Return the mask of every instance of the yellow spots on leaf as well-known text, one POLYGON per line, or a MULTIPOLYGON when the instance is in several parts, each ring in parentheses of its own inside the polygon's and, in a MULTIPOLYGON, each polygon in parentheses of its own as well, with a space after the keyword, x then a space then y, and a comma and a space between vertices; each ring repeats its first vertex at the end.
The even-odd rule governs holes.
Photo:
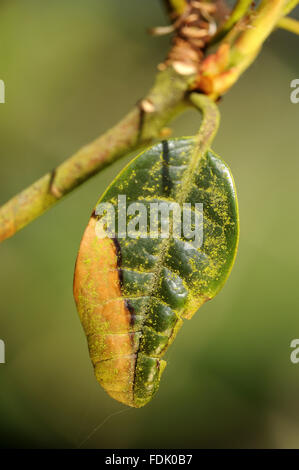
MULTIPOLYGON (((135 369, 141 338, 145 338, 144 325, 154 331, 154 321, 145 321, 154 310, 156 298, 162 306, 172 310, 178 318, 177 322, 167 329, 168 342, 163 353, 174 339, 185 318, 191 318, 201 305, 214 296, 224 282, 232 263, 232 252, 237 245, 229 238, 235 236, 232 228, 237 223, 230 199, 234 197, 230 192, 228 180, 230 176, 224 164, 215 156, 197 155, 184 143, 175 140, 169 142, 170 156, 169 162, 173 167, 170 174, 174 181, 172 198, 163 196, 165 202, 177 201, 181 204, 188 200, 195 201, 193 193, 204 196, 203 204, 204 244, 196 251, 201 256, 188 259, 188 265, 181 269, 179 253, 170 254, 170 243, 168 239, 142 247, 143 233, 134 240, 129 238, 118 240, 123 264, 120 278, 117 253, 113 240, 107 238, 99 239, 95 233, 95 219, 91 220, 83 238, 78 257, 74 287, 74 291, 80 317, 88 339, 89 348, 97 379, 111 396, 122 402, 132 406, 143 406, 145 402, 134 397, 133 387, 135 375, 144 374, 144 368, 140 365, 135 369), (133 320, 139 325, 133 325, 129 304, 125 303, 124 296, 136 298, 134 308, 139 307, 133 320)), ((115 180, 99 202, 111 202, 117 210, 119 193, 127 195, 127 204, 139 201, 148 204, 161 198, 163 178, 163 157, 160 144, 155 155, 153 148, 133 161, 115 180)), ((156 388, 160 378, 148 377, 143 385, 156 388)), ((161 360, 157 365, 160 376, 166 364, 161 360)), ((170 220, 171 236, 173 227, 170 220)))

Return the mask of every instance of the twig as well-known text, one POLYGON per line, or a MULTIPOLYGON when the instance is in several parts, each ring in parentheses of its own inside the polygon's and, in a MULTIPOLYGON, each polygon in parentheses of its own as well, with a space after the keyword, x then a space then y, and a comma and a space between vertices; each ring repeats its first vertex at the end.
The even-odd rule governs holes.
POLYGON ((216 52, 208 56, 203 62, 201 68, 201 73, 197 86, 204 92, 215 98, 223 94, 232 86, 255 59, 259 53, 264 42, 274 29, 283 15, 285 4, 285 0, 262 0, 257 9, 246 21, 242 18, 221 41, 216 52))
MULTIPOLYGON (((146 97, 119 123, 105 134, 83 148, 55 169, 16 196, 0 208, 0 241, 10 237, 59 201, 66 195, 103 168, 135 149, 148 143, 158 137, 165 124, 173 117, 187 106, 185 98, 187 92, 194 89, 199 90, 215 99, 230 88, 255 58, 265 40, 285 13, 295 7, 299 0, 291 0, 286 4, 285 0, 263 0, 256 11, 244 27, 241 19, 221 41, 215 53, 205 56, 200 44, 206 45, 204 41, 186 36, 175 54, 170 54, 166 64, 162 64, 164 70, 158 73, 155 85, 146 97), (189 47, 185 55, 185 46, 189 47)), ((193 9, 200 12, 203 8, 207 11, 214 6, 206 2, 179 0, 166 0, 173 22, 180 14, 186 18, 193 9)), ((197 28, 201 28, 200 17, 197 28)), ((246 13, 245 0, 242 4, 246 13)))
POLYGON ((243 18, 248 11, 250 7, 252 4, 252 0, 237 0, 237 1, 231 13, 227 19, 216 34, 211 42, 212 44, 217 42, 221 40, 233 27, 239 20, 243 18))
POLYGON ((295 34, 299 35, 299 21, 295 19, 288 17, 283 17, 285 18, 281 18, 277 24, 278 27, 286 30, 295 34))
POLYGON ((120 158, 127 153, 149 142, 159 136, 159 132, 167 122, 185 107, 184 96, 190 82, 192 70, 187 70, 188 74, 177 73, 173 67, 168 67, 166 71, 158 73, 155 85, 146 98, 139 103, 127 116, 108 132, 80 150, 62 164, 16 196, 0 208, 0 242, 10 237, 58 202, 66 195, 103 168, 120 158))
POLYGON ((285 5, 285 6, 283 10, 283 15, 286 15, 292 10, 296 7, 299 2, 298 0, 288 0, 285 5))

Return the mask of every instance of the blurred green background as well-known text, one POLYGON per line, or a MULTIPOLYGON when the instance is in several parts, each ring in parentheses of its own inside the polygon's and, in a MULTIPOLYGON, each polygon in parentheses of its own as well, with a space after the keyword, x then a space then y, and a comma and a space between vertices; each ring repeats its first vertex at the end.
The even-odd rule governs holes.
MULTIPOLYGON (((231 167, 238 191, 241 222, 240 246, 235 266, 226 285, 216 299, 204 306, 191 321, 186 321, 167 357, 168 363, 156 398, 143 409, 129 409, 111 399, 95 381, 85 339, 72 296, 73 269, 80 240, 94 204, 107 185, 132 156, 127 157, 101 172, 41 218, 0 246, 0 338, 6 342, 7 363, 0 366, 0 447, 78 447, 96 427, 96 431, 82 447, 111 448, 206 448, 299 447, 299 366, 290 362, 290 341, 299 337, 298 240, 299 165, 298 144, 299 105, 290 103, 290 81, 299 77, 299 55, 298 38, 284 31, 276 31, 268 41, 258 59, 221 102, 222 123, 214 147, 231 167)), ((167 19, 159 0, 51 0, 1 0, 0 5, 0 78, 6 82, 6 104, 0 105, 0 204, 5 201, 119 120, 151 86, 156 66, 165 56, 170 38, 150 38, 145 31, 149 27, 166 24, 167 19)), ((179 117, 174 126, 174 136, 191 135, 198 127, 198 116, 192 112, 179 117)))

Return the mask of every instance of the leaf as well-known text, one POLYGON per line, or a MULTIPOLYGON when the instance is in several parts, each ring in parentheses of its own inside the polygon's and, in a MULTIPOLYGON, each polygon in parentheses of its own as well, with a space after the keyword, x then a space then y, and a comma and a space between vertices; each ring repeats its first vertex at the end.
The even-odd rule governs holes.
MULTIPOLYGON (((235 259, 239 231, 236 192, 230 171, 224 162, 210 150, 203 155, 198 152, 196 138, 166 140, 150 148, 133 160, 115 179, 99 201, 83 236, 75 269, 74 293, 79 313, 88 341, 90 356, 94 366, 97 380, 113 398, 130 406, 141 407, 151 400, 159 385, 160 377, 167 363, 162 358, 186 318, 190 319, 202 304, 214 297, 226 281, 235 259), (193 227, 200 212, 193 209, 196 203, 203 203, 202 246, 193 246, 190 236, 175 237, 174 224, 168 238, 161 238, 162 228, 160 223, 158 238, 145 237, 149 233, 151 204, 160 202, 184 204, 191 203, 193 227), (127 210, 131 203, 142 203, 147 211, 145 231, 141 231, 138 238, 122 237, 119 231, 113 239, 107 235, 114 212, 102 213, 103 203, 111 203, 115 211, 115 227, 123 223, 123 212, 118 210, 125 197, 127 210)), ((133 211, 127 221, 138 228, 142 222, 141 211, 133 211)), ((176 219, 171 211, 170 227, 176 219)))

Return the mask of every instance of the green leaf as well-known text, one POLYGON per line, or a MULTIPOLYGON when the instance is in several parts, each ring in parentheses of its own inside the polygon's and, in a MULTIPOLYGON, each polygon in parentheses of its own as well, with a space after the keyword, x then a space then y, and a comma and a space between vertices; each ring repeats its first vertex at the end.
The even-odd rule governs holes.
MULTIPOLYGON (((161 374, 167 364, 162 358, 186 318, 191 318, 201 305, 215 296, 223 286, 231 270, 235 258, 239 231, 236 193, 230 169, 213 151, 199 152, 197 138, 185 138, 165 141, 150 148, 133 160, 115 179, 99 201, 83 237, 77 261, 74 289, 78 309, 88 340, 91 358, 93 362, 97 379, 110 395, 127 405, 139 407, 150 401, 158 387, 161 374), (189 236, 175 237, 172 211, 170 224, 171 230, 168 238, 149 238, 151 204, 162 202, 169 204, 175 202, 181 207, 187 203, 191 204, 193 221, 196 213, 194 209, 196 203, 203 203, 202 246, 195 246, 189 236), (103 203, 111 203, 115 211, 116 232, 121 218, 118 208, 125 195, 127 210, 131 203, 142 203, 146 209, 146 226, 136 239, 116 233, 114 238, 98 238, 102 229, 108 226, 111 219, 101 211, 103 203)), ((128 217, 129 221, 141 212, 137 211, 128 217)), ((181 212, 180 223, 184 219, 181 212)))

